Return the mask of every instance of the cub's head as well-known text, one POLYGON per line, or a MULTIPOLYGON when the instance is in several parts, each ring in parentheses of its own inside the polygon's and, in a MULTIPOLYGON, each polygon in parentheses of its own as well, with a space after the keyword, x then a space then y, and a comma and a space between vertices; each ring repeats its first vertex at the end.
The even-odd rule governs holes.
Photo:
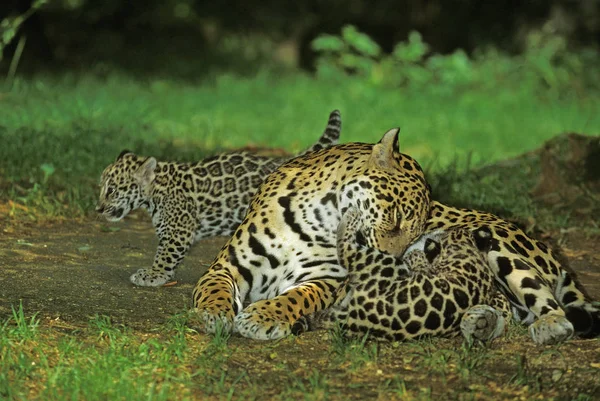
POLYGON ((96 210, 100 214, 110 221, 117 221, 123 218, 132 210, 139 208, 147 198, 151 188, 152 183, 155 177, 155 170, 158 163, 154 157, 144 158, 138 156, 129 151, 125 150, 117 158, 115 162, 106 167, 101 176, 100 187, 100 195, 96 210))
POLYGON ((398 149, 398 139, 399 129, 392 129, 384 134, 383 138, 373 146, 365 167, 363 173, 353 178, 345 190, 346 195, 353 198, 351 202, 361 211, 364 227, 368 227, 365 233, 368 237, 367 242, 377 249, 398 256, 402 254, 411 243, 423 233, 430 208, 430 189, 423 172, 418 163, 408 155, 400 153, 398 149))
POLYGON ((424 244, 423 251, 427 259, 430 264, 443 263, 448 263, 453 261, 466 262, 470 260, 485 266, 487 263, 483 254, 488 252, 492 239, 492 232, 488 227, 482 226, 477 229, 472 231, 466 228, 453 228, 436 236, 426 238, 424 244))

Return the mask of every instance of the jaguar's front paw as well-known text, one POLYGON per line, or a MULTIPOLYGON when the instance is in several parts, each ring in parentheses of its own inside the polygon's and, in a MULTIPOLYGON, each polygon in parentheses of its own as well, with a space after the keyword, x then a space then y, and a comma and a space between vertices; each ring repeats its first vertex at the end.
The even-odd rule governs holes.
POLYGON ((505 326, 505 320, 501 312, 488 305, 476 305, 467 310, 461 319, 460 328, 464 338, 469 342, 476 340, 487 342, 499 337, 504 332, 505 326))
POLYGON ((158 272, 148 269, 141 269, 137 271, 137 272, 130 276, 130 281, 135 285, 139 286, 156 287, 161 286, 167 283, 171 278, 174 274, 168 274, 165 272, 158 272))
POLYGON ((547 345, 556 344, 567 340, 573 337, 574 333, 574 328, 572 324, 565 316, 555 315, 544 315, 532 324, 529 327, 529 333, 535 343, 539 345, 547 345))
POLYGON ((192 318, 190 321, 193 327, 201 331, 210 334, 227 334, 232 332, 233 324, 233 318, 225 313, 210 309, 200 308, 195 308, 196 318, 192 318))
POLYGON ((234 318, 234 331, 245 337, 260 340, 272 340, 282 338, 291 334, 292 330, 292 325, 288 322, 264 312, 264 311, 253 310, 249 311, 248 308, 234 318))

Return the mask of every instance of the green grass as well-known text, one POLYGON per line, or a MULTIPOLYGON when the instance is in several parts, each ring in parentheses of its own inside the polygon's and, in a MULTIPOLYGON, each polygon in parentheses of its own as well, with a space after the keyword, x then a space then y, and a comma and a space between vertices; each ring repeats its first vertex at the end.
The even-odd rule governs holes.
POLYGON ((335 333, 311 333, 274 342, 251 341, 234 336, 225 341, 197 333, 187 327, 187 311, 177 315, 166 325, 139 331, 113 322, 106 316, 91 316, 87 325, 74 326, 66 322, 45 319, 41 322, 18 307, 13 316, 0 323, 0 399, 13 400, 41 399, 48 400, 84 399, 89 400, 169 400, 173 399, 244 400, 274 399, 281 400, 338 400, 375 398, 428 400, 441 399, 496 399, 564 397, 576 386, 572 393, 572 399, 591 399, 597 390, 595 371, 586 361, 594 362, 594 344, 589 342, 551 347, 530 347, 528 335, 497 340, 488 347, 470 347, 460 340, 430 338, 404 343, 377 343, 363 339, 353 340, 342 339, 335 333))
POLYGON ((249 143, 298 150, 312 143, 320 133, 330 110, 340 108, 344 123, 343 140, 371 142, 379 139, 385 130, 399 125, 403 128, 402 149, 425 161, 435 158, 448 162, 457 154, 464 155, 473 152, 479 160, 501 159, 534 148, 544 140, 564 131, 600 133, 599 96, 561 100, 543 100, 531 94, 508 90, 485 93, 468 91, 450 96, 416 91, 380 88, 349 79, 339 82, 324 82, 300 73, 279 76, 264 72, 250 79, 224 75, 196 83, 156 79, 138 80, 116 74, 106 79, 97 78, 91 75, 36 78, 18 81, 12 92, 3 95, 0 119, 9 132, 23 127, 38 131, 49 131, 68 135, 76 122, 92 136, 114 131, 124 136, 151 142, 161 139, 190 142, 205 150, 243 146, 249 143))
MULTIPOLYGON (((164 159, 197 160, 223 149, 253 145, 283 148, 293 153, 313 143, 323 130, 329 110, 337 108, 342 111, 343 124, 342 141, 375 142, 388 128, 402 126, 401 150, 412 155, 432 172, 459 175, 468 159, 474 165, 510 157, 532 149, 558 133, 570 131, 600 134, 600 94, 595 93, 563 98, 525 93, 516 86, 491 92, 467 90, 448 97, 439 93, 378 87, 350 78, 330 82, 298 73, 286 75, 263 72, 250 79, 223 74, 200 82, 134 78, 115 73, 104 78, 87 75, 40 76, 16 81, 13 90, 0 96, 0 172, 1 200, 11 200, 32 210, 31 216, 83 215, 91 211, 97 196, 96 184, 102 170, 125 148, 164 159)), ((475 196, 492 198, 493 207, 503 209, 502 201, 485 191, 478 191, 475 196)), ((474 205, 489 204, 488 199, 477 199, 474 205)), ((440 178, 441 185, 450 185, 450 180, 440 178)), ((496 183, 490 182, 489 188, 502 188, 496 183)), ((525 210, 528 205, 519 205, 518 210, 525 210)), ((480 183, 472 183, 476 190, 480 183)))

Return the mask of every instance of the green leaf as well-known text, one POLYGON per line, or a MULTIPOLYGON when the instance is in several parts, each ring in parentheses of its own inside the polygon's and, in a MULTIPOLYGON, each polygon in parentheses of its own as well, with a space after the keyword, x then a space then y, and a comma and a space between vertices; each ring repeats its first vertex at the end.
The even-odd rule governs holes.
POLYGON ((412 30, 409 35, 408 42, 401 42, 396 45, 392 54, 398 60, 404 62, 415 63, 420 62, 430 49, 427 44, 423 42, 420 33, 412 30))
POLYGON ((311 43, 311 48, 316 51, 333 52, 340 52, 344 50, 345 46, 344 42, 338 37, 331 35, 321 35, 315 39, 311 43))
POLYGON ((381 49, 378 44, 374 41, 367 35, 358 31, 353 25, 347 25, 342 28, 342 37, 348 44, 362 55, 373 57, 378 57, 381 53, 381 49))
POLYGON ((45 163, 41 165, 40 168, 43 172, 45 176, 50 176, 55 172, 55 168, 52 164, 46 163, 45 163))

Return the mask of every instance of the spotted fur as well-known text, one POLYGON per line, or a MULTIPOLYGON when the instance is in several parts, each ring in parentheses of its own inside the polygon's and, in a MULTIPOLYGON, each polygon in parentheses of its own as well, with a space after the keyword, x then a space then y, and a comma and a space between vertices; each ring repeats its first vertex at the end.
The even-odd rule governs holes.
POLYGON ((371 337, 399 341, 427 336, 454 336, 462 332, 467 339, 491 340, 503 333, 506 320, 510 318, 510 309, 507 299, 495 289, 494 278, 483 255, 489 245, 490 232, 484 228, 472 231, 459 228, 446 231, 440 235, 423 238, 409 248, 401 259, 375 249, 369 242, 365 232, 369 230, 363 223, 361 214, 353 207, 345 213, 339 226, 337 244, 339 263, 347 269, 349 277, 347 295, 343 301, 331 308, 307 318, 307 322, 301 320, 294 325, 295 332, 304 330, 307 323, 314 328, 323 327, 328 329, 340 323, 349 335, 364 335, 368 333, 371 337))
POLYGON ((529 333, 536 344, 550 344, 564 341, 575 335, 583 337, 595 337, 600 335, 600 310, 586 295, 580 285, 560 262, 552 250, 543 243, 531 238, 515 225, 489 213, 468 209, 460 209, 433 202, 425 233, 436 235, 452 229, 461 228, 474 231, 484 229, 489 230, 491 234, 489 249, 485 255, 487 262, 494 274, 498 287, 507 297, 511 303, 515 320, 529 325, 529 333))
POLYGON ((343 211, 352 206, 363 212, 370 227, 369 240, 375 247, 394 254, 401 254, 422 232, 429 210, 430 193, 421 168, 414 159, 398 151, 398 130, 394 129, 387 132, 378 144, 351 143, 335 146, 296 158, 284 164, 268 177, 253 200, 244 220, 196 286, 193 293, 194 305, 200 316, 204 330, 214 332, 219 325, 248 337, 259 339, 279 338, 290 333, 292 324, 302 316, 327 308, 343 297, 343 291, 339 291, 347 273, 345 267, 338 264, 336 248, 337 228, 343 211), (251 304, 241 309, 246 300, 251 304))
MULTIPOLYGON (((118 221, 134 209, 143 208, 149 212, 159 240, 158 248, 151 269, 141 269, 130 277, 132 283, 141 286, 160 286, 170 280, 193 242, 202 238, 219 235, 231 235, 245 216, 248 205, 265 177, 288 158, 263 156, 247 151, 225 153, 194 163, 161 162, 152 157, 142 157, 125 150, 117 159, 104 170, 101 177, 100 196, 96 211, 110 221, 118 221)), ((340 113, 336 110, 330 114, 328 124, 319 141, 304 153, 317 151, 338 143, 341 127, 340 113)))

